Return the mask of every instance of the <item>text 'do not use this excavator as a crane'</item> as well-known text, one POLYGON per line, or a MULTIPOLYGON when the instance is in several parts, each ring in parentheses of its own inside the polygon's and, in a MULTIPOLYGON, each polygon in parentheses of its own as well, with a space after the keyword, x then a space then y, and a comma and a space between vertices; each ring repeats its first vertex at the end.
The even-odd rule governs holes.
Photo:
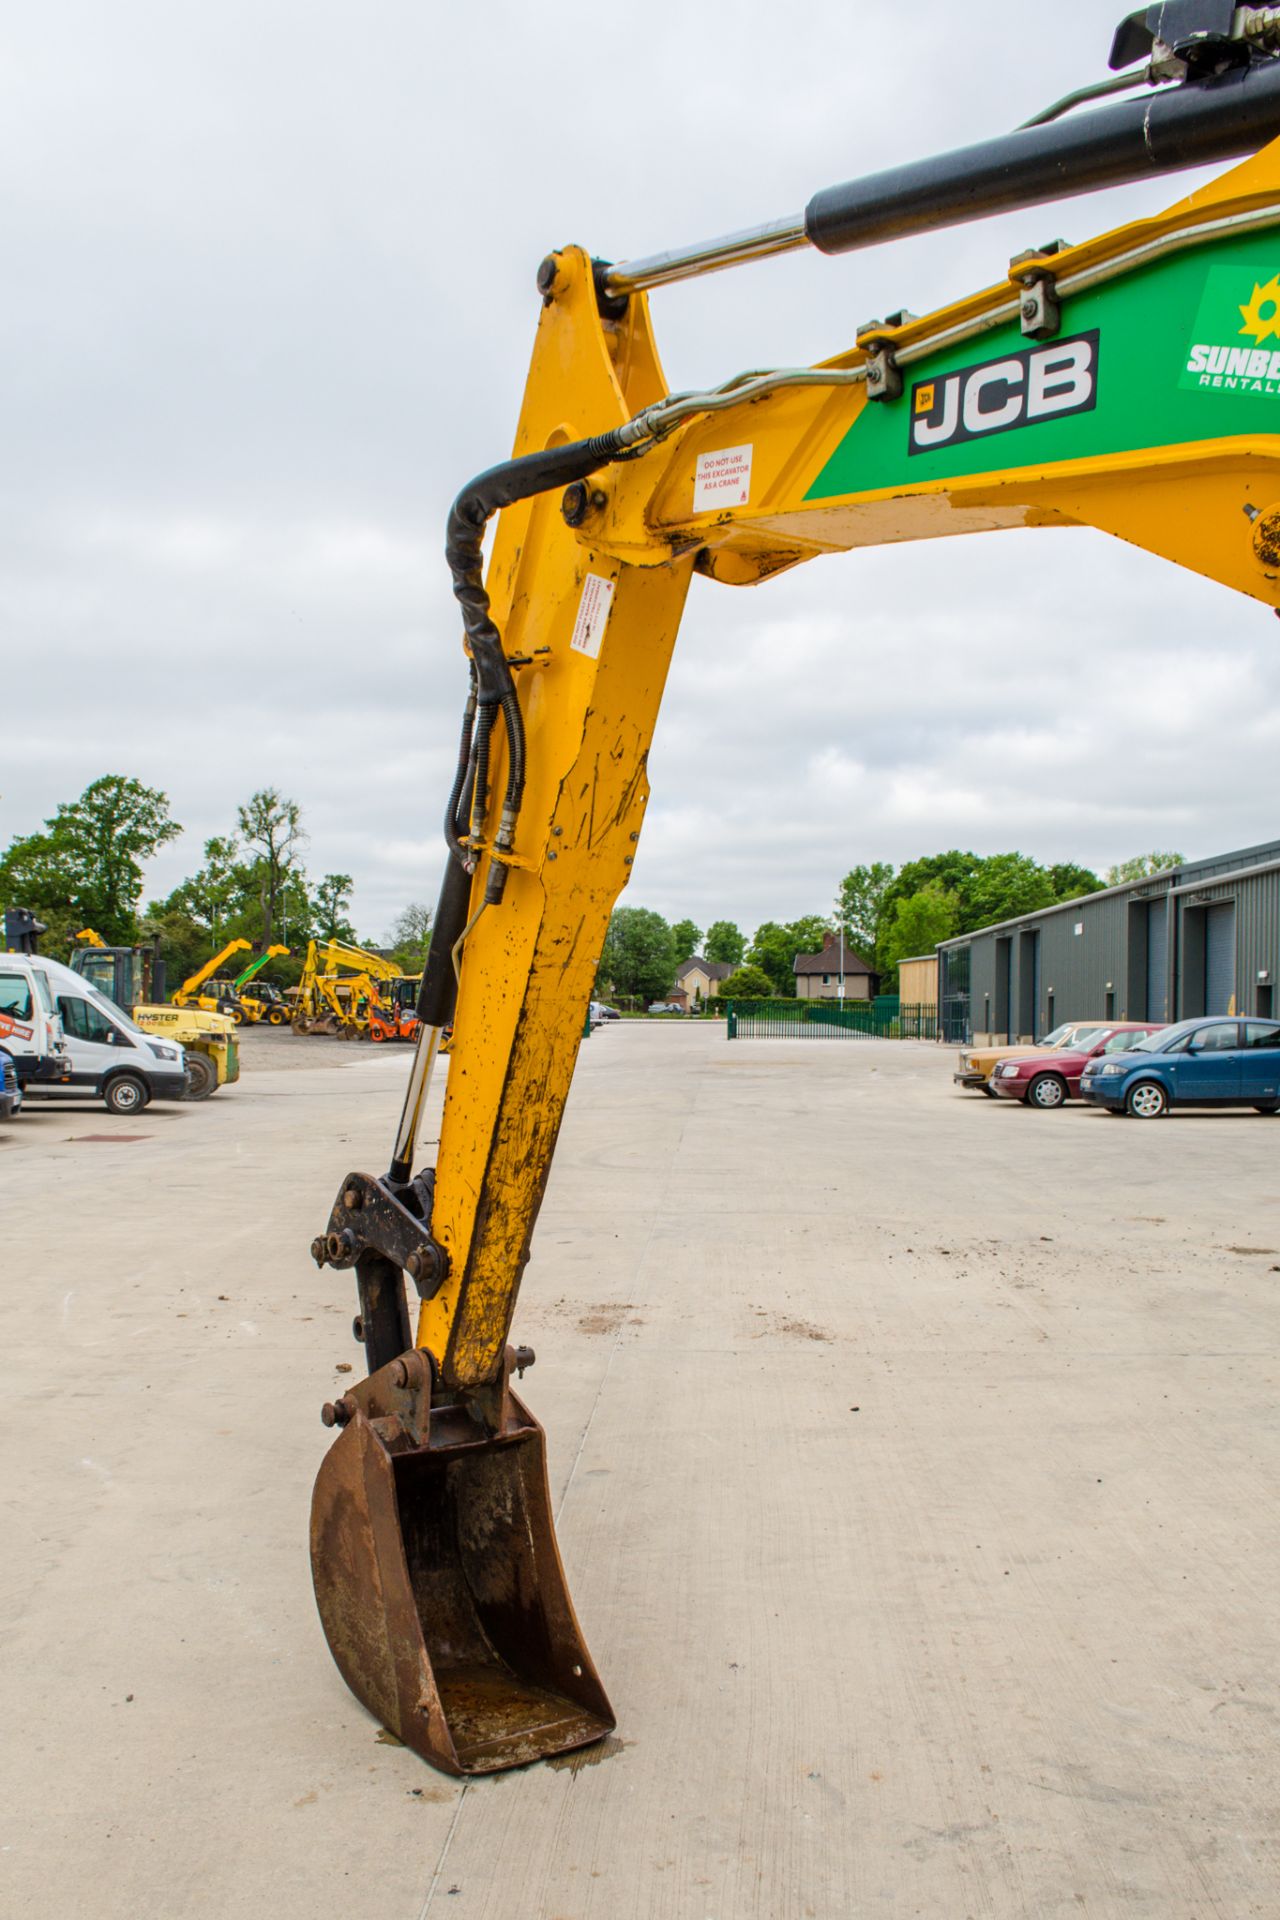
POLYGON ((312 1497, 312 1560, 320 1616, 337 1665, 361 1701, 408 1745, 449 1772, 485 1773, 593 1742, 615 1722, 574 1616, 547 1501, 543 1434, 510 1379, 531 1357, 507 1341, 612 905, 630 870, 647 801, 646 757, 691 576, 747 586, 800 562, 861 546, 1024 526, 1098 527, 1275 609, 1280 597, 1280 141, 1280 8, 1170 0, 1122 23, 1112 55, 1120 73, 1012 135, 816 194, 802 218, 617 267, 567 246, 540 267, 541 314, 513 457, 464 488, 448 522, 447 551, 463 622, 470 683, 445 831, 449 855, 419 999, 420 1032, 388 1173, 346 1177, 313 1255, 355 1273, 368 1376, 323 1412, 338 1429, 312 1497), (856 344, 822 365, 743 374, 713 391, 668 395, 650 324, 646 289, 809 243, 830 253, 1106 185, 1244 155, 1243 162, 1161 213, 1079 245, 1056 242, 1018 257, 999 283, 924 318, 901 312, 859 330, 856 344), (434 1166, 415 1168, 415 1146, 442 1030, 453 1021, 453 1051, 434 1166), (1077 98, 1132 86, 1142 95, 1075 114, 1077 98), (501 512, 486 580, 480 546, 493 513, 501 512), (419 1298, 411 1328, 405 1276, 419 1298))

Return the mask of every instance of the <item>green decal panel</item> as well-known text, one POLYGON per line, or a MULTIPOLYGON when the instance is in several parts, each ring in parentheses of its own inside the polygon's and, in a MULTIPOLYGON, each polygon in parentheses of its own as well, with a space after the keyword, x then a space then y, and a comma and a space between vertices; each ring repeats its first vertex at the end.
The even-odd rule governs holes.
POLYGON ((1187 251, 1120 280, 1063 301, 1061 335, 1045 343, 1028 342, 1014 323, 904 369, 905 392, 897 401, 868 404, 804 496, 810 501, 963 477, 1245 434, 1280 432, 1280 232, 1271 240, 1253 235, 1187 251))

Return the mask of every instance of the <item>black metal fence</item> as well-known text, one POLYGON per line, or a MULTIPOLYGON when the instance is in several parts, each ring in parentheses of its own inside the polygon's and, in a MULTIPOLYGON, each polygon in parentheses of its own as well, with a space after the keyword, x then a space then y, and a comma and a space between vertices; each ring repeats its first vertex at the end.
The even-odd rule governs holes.
POLYGON ((872 1001, 846 1001, 769 999, 728 1001, 725 1006, 727 1038, 873 1038, 937 1040, 938 1036, 937 1008, 925 1005, 903 1005, 896 996, 880 996, 872 1001))

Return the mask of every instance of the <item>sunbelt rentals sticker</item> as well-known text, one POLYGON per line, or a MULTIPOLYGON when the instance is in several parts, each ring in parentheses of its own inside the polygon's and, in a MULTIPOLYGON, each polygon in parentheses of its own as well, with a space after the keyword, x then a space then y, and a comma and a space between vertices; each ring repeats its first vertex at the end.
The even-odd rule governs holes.
POLYGON ((1209 270, 1179 386, 1185 390, 1211 389, 1280 396, 1280 274, 1256 275, 1251 282, 1237 268, 1222 266, 1209 270))

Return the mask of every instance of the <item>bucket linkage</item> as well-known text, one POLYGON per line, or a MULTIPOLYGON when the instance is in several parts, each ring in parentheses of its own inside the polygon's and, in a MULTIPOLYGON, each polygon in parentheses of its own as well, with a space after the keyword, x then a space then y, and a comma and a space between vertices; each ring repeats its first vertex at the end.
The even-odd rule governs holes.
POLYGON ((355 1267, 360 1298, 357 1330, 365 1343, 371 1374, 322 1411, 325 1424, 342 1428, 319 1470, 311 1506, 311 1560, 318 1610, 332 1654, 348 1686, 386 1728, 434 1765, 459 1776, 497 1771, 591 1744, 614 1729, 614 1717, 576 1621, 557 1547, 547 1479, 544 1431, 511 1387, 510 1374, 533 1362, 530 1350, 505 1348, 497 1377, 477 1390, 454 1391, 441 1381, 429 1355, 411 1344, 404 1280, 408 1270, 425 1298, 438 1291, 448 1268, 442 1249, 430 1238, 430 1175, 400 1187, 353 1173, 343 1184, 327 1234, 312 1244, 317 1263, 355 1267))

